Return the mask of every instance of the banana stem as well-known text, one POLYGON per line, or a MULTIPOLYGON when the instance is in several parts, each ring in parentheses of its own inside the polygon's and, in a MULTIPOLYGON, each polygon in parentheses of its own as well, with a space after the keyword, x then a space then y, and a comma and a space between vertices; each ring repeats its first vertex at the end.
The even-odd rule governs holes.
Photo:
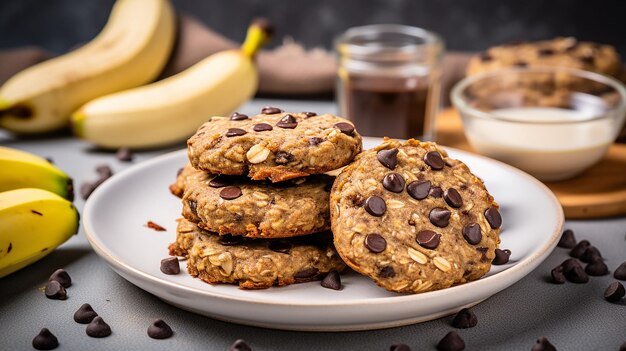
POLYGON ((256 20, 249 26, 246 37, 241 49, 244 54, 249 57, 254 57, 258 50, 268 42, 273 34, 274 30, 271 24, 267 20, 263 19, 256 20))

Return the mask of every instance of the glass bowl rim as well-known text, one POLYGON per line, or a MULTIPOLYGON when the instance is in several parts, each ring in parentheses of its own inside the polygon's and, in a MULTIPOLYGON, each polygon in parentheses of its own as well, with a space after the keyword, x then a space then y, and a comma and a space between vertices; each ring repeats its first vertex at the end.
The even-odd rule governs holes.
POLYGON ((451 102, 463 116, 468 113, 477 118, 521 124, 571 124, 584 123, 608 118, 612 118, 612 112, 626 110, 626 86, 615 78, 599 73, 583 70, 571 68, 551 66, 536 66, 532 67, 508 67, 467 76, 455 84, 451 92, 451 102), (620 95, 620 102, 615 106, 610 108, 604 113, 587 119, 577 120, 549 121, 525 121, 512 119, 496 114, 479 110, 469 105, 461 95, 471 85, 479 81, 496 77, 499 75, 513 73, 554 73, 561 72, 597 82, 614 89, 620 95))

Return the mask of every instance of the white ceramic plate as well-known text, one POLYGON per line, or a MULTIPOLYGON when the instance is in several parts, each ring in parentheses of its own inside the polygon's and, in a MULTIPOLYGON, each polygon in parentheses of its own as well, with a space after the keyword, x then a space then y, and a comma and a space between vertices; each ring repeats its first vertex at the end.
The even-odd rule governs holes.
MULTIPOLYGON (((490 192, 500 204, 503 223, 501 247, 512 251, 510 264, 502 266, 493 266, 490 272, 480 280, 442 290, 413 295, 394 294, 378 287, 370 280, 353 272, 342 275, 343 290, 337 291, 323 288, 316 282, 260 290, 246 291, 230 285, 209 285, 191 277, 183 269, 180 275, 165 275, 160 272, 160 259, 167 257, 167 245, 175 239, 176 220, 181 214, 181 201, 169 193, 168 186, 174 180, 177 170, 186 163, 186 152, 182 150, 144 162, 116 175, 101 186, 91 195, 84 209, 83 222, 87 236, 94 249, 118 274, 139 287, 180 308, 222 320, 251 325, 282 329, 320 331, 364 330, 405 325, 433 319, 454 313, 461 308, 473 305, 508 287, 536 268, 552 251, 560 235, 563 222, 563 212, 557 200, 549 190, 537 180, 519 170, 494 160, 453 149, 448 149, 451 156, 462 160, 479 176, 484 180, 490 192), (144 226, 149 219, 167 228, 166 232, 157 232, 144 226)), ((379 144, 381 139, 366 138, 364 147, 369 148, 379 144)))

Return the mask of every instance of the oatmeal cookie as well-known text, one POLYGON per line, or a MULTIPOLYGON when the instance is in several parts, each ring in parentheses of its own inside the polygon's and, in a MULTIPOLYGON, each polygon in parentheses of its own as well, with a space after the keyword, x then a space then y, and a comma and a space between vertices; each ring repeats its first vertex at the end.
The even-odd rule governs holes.
POLYGON ((331 219, 335 245, 343 260, 355 270, 371 278, 380 286, 390 291, 416 293, 440 289, 480 278, 489 271, 499 240, 501 221, 498 207, 480 179, 473 174, 463 162, 451 158, 434 143, 411 140, 404 143, 386 138, 383 144, 362 154, 337 177, 331 192, 331 219))
POLYGON ((181 219, 178 225, 176 243, 170 244, 170 254, 188 256, 187 265, 189 274, 209 283, 221 283, 238 284, 241 289, 263 289, 276 285, 281 286, 320 279, 330 271, 343 271, 345 265, 333 247, 331 234, 328 232, 315 234, 303 237, 280 240, 250 239, 234 236, 220 236, 203 230, 187 220, 181 219))
POLYGON ((330 229, 329 194, 334 178, 327 175, 316 175, 275 183, 267 181, 253 181, 241 176, 213 175, 197 170, 187 164, 177 179, 176 186, 184 189, 183 202, 183 216, 206 230, 224 234, 240 235, 256 238, 270 238, 289 237, 309 234, 330 229))
POLYGON ((506 67, 547 66, 556 66, 587 70, 612 76, 618 76, 621 72, 621 63, 619 55, 612 46, 588 42, 580 42, 571 37, 560 37, 550 40, 507 44, 493 47, 472 58, 468 65, 467 74, 471 75, 506 67))
POLYGON ((269 179, 274 182, 330 171, 347 165, 362 150, 362 139, 352 124, 345 119, 328 114, 318 115, 312 112, 294 113, 286 113, 276 108, 265 107, 260 115, 250 117, 236 113, 229 117, 213 117, 198 130, 187 142, 189 159, 194 167, 212 174, 246 175, 255 180, 269 179))

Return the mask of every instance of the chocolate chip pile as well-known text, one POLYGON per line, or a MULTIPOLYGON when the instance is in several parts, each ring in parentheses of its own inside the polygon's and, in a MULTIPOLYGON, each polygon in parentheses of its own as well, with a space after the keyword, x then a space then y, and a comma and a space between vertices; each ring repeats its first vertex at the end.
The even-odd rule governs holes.
MULTIPOLYGON (((76 323, 87 325, 85 331, 88 336, 94 338, 102 338, 110 336, 112 332, 110 325, 95 311, 89 303, 84 303, 79 309, 74 312, 73 319, 76 323)), ((69 274, 63 269, 57 269, 49 278, 44 290, 45 296, 50 299, 63 300, 67 300, 68 298, 65 288, 69 288, 72 284, 72 280, 69 274)), ((40 350, 49 350, 56 349, 59 345, 59 339, 47 328, 42 328, 40 332, 33 338, 32 343, 33 348, 40 350)), ((173 334, 172 328, 159 318, 148 327, 147 333, 150 338, 157 339, 163 339, 171 337, 173 334)))

